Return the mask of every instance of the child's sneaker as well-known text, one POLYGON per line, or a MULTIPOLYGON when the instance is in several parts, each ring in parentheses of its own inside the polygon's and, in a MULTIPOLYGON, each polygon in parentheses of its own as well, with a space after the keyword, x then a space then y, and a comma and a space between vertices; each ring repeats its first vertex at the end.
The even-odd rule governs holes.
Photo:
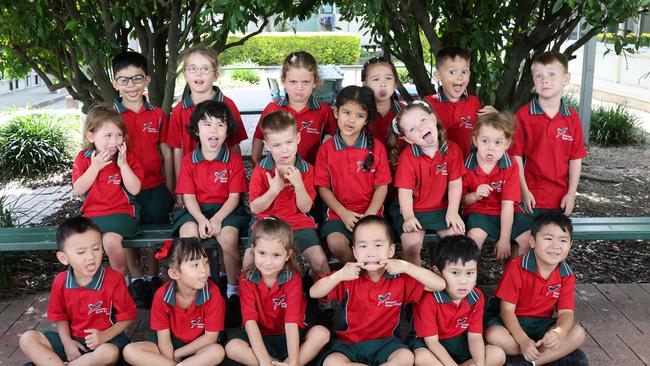
POLYGON ((135 303, 137 308, 150 309, 153 298, 151 294, 150 286, 148 282, 143 279, 135 279, 129 287, 129 291, 135 303))
POLYGON ((585 353, 579 349, 577 349, 571 353, 552 363, 550 365, 559 366, 588 366, 588 361, 587 357, 585 353))
POLYGON ((240 299, 238 295, 233 295, 226 300, 226 315, 224 325, 228 328, 235 328, 241 326, 242 322, 240 299))

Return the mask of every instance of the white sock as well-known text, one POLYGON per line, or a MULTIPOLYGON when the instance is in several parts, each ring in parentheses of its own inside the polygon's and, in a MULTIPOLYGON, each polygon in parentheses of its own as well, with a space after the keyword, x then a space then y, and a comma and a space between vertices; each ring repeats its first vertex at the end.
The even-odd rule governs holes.
POLYGON ((229 298, 235 295, 238 296, 239 296, 239 287, 240 286, 236 285, 227 284, 227 289, 226 294, 228 299, 229 298))
POLYGON ((124 277, 126 286, 128 287, 130 284, 130 280, 128 275, 125 275, 124 277))
POLYGON ((135 282, 137 280, 144 280, 146 279, 142 276, 138 276, 140 277, 131 277, 131 283, 135 282))
POLYGON ((219 277, 225 277, 228 275, 224 272, 219 272, 219 277))
POLYGON ((145 275, 144 277, 145 281, 150 282, 151 282, 151 281, 154 276, 155 275, 145 275))

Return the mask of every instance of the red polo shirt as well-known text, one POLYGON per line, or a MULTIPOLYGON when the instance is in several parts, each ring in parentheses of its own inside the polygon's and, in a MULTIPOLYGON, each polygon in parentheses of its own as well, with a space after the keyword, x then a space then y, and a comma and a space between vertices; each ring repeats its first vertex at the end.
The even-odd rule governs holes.
POLYGON ((467 332, 483 334, 483 313, 485 300, 481 291, 475 287, 457 306, 445 291, 431 293, 427 292, 418 303, 414 305, 413 309, 414 319, 414 326, 416 331, 417 337, 422 338, 433 336, 438 336, 440 340, 452 338, 459 336, 467 332))
POLYGON ((356 280, 340 282, 326 297, 327 300, 338 300, 341 304, 340 318, 336 321, 340 328, 336 333, 341 341, 348 344, 399 335, 400 330, 399 323, 402 304, 418 302, 424 293, 424 285, 406 274, 391 275, 386 272, 382 278, 376 283, 371 280, 365 272, 356 280))
POLYGON ((300 142, 298 146, 298 152, 305 160, 311 164, 315 163, 317 151, 325 134, 332 135, 336 132, 336 121, 334 117, 333 110, 327 104, 317 101, 313 96, 310 97, 306 106, 300 111, 295 111, 289 104, 288 99, 284 98, 277 102, 272 102, 268 104, 262 113, 254 134, 255 138, 263 140, 263 134, 261 128, 261 120, 268 114, 274 111, 283 110, 290 112, 294 117, 297 128, 300 134, 300 142))
MULTIPOLYGON (((310 228, 316 229, 316 225, 314 219, 307 214, 300 211, 297 206, 296 199, 296 195, 294 187, 285 179, 286 186, 277 196, 269 208, 263 212, 256 215, 257 220, 273 215, 278 217, 289 223, 294 231, 310 228)), ((269 186, 266 173, 269 173, 271 177, 275 177, 275 163, 272 156, 269 153, 254 169, 250 181, 249 202, 253 202, 258 197, 268 192, 269 186)), ((316 194, 314 187, 314 170, 312 166, 304 160, 297 154, 295 165, 300 172, 306 190, 313 203, 316 194)))
POLYGON ((128 132, 127 148, 137 159, 144 172, 144 178, 142 182, 142 189, 149 189, 164 184, 165 178, 163 175, 163 157, 160 151, 160 144, 166 140, 167 126, 167 118, 161 109, 148 102, 147 98, 143 97, 143 106, 137 113, 127 108, 121 103, 122 98, 116 98, 114 102, 114 108, 120 113, 128 132))
MULTIPOLYGON (((115 214, 126 214, 135 217, 135 208, 131 200, 134 197, 128 193, 124 187, 122 180, 122 175, 120 169, 116 163, 111 163, 100 170, 92 186, 88 191, 83 205, 81 209, 83 217, 94 217, 115 214)), ((73 183, 84 174, 91 164, 92 153, 94 149, 93 147, 80 151, 75 159, 72 174, 72 179, 73 183)), ((143 171, 132 153, 127 150, 127 163, 138 179, 142 182, 144 177, 143 171)))
POLYGON ((558 209, 562 199, 567 192, 568 182, 569 160, 576 160, 586 157, 583 134, 580 119, 576 112, 562 100, 560 110, 552 119, 546 115, 539 104, 535 96, 529 104, 523 106, 517 111, 515 117, 518 126, 515 131, 513 144, 510 149, 510 154, 514 156, 520 156, 525 158, 524 174, 529 189, 535 198, 536 202, 536 208, 553 209, 558 209))
POLYGON ((395 175, 394 187, 413 190, 413 206, 414 212, 428 212, 447 208, 447 193, 448 183, 462 177, 465 173, 461 151, 455 143, 447 142, 437 151, 432 159, 425 154, 419 146, 412 145, 401 153, 395 175))
POLYGON ((48 319, 52 321, 68 321, 71 335, 80 338, 84 338, 88 335, 83 330, 90 329, 105 330, 109 328, 116 322, 136 319, 136 306, 126 287, 123 275, 112 269, 101 266, 86 286, 79 286, 74 278, 72 266, 58 274, 53 281, 47 312, 48 319))
MULTIPOLYGON (((374 120, 368 122, 368 128, 373 137, 374 137, 386 147, 387 147, 387 136, 389 129, 392 129, 392 122, 396 115, 402 110, 404 106, 399 100, 395 98, 391 98, 391 108, 384 117, 378 112, 377 112, 374 120)), ((400 146, 403 147, 404 141, 400 139, 400 146)))
MULTIPOLYGON (((186 87, 181 100, 173 109, 170 117, 169 130, 167 134, 167 143, 170 147, 182 149, 184 156, 194 150, 198 142, 191 137, 187 131, 187 127, 190 123, 190 117, 195 108, 195 106, 191 98, 191 91, 186 87)), ((213 100, 225 103, 230 110, 236 126, 235 134, 229 140, 229 146, 236 145, 248 138, 239 110, 231 99, 225 96, 217 86, 212 86, 215 93, 213 100)))
MULTIPOLYGON (((338 132, 321 146, 318 153, 314 176, 314 185, 330 188, 339 202, 347 209, 361 214, 365 213, 372 200, 373 195, 377 186, 386 185, 390 183, 392 179, 385 148, 379 141, 368 135, 363 130, 353 146, 347 146, 338 132), (374 162, 369 172, 364 171, 363 164, 369 152, 368 148, 369 138, 374 139, 373 154, 374 162)), ((340 219, 334 210, 327 209, 327 220, 340 219)), ((381 214, 382 207, 377 214, 381 214)))
POLYGON ((477 119, 477 112, 481 107, 480 101, 476 96, 470 95, 465 91, 458 102, 451 102, 444 94, 442 87, 439 87, 437 94, 424 97, 423 99, 430 104, 433 108, 446 131, 448 140, 457 144, 461 149, 463 158, 467 157, 471 151, 473 127, 477 119))
POLYGON ((530 317, 552 317, 555 309, 560 310, 565 309, 574 310, 575 276, 569 266, 564 262, 560 263, 547 279, 542 278, 537 271, 536 258, 532 250, 527 253, 512 260, 507 264, 495 294, 500 299, 516 305, 515 314, 519 316, 530 317))
POLYGON ((493 215, 498 216, 501 212, 501 202, 505 200, 515 201, 515 204, 521 200, 520 185, 518 167, 506 152, 492 170, 491 172, 487 173, 483 171, 478 162, 476 152, 472 152, 466 160, 465 165, 466 173, 463 177, 463 194, 475 192, 479 185, 486 184, 493 188, 488 197, 485 197, 471 205, 464 206, 463 212, 467 214, 476 212, 488 215, 493 215))
POLYGON ((247 273, 242 273, 240 280, 240 294, 242 313, 242 325, 251 320, 256 321, 263 336, 285 334, 285 323, 296 323, 301 329, 306 326, 305 322, 306 300, 302 287, 301 276, 286 269, 281 272, 272 288, 266 286, 259 271, 255 269, 247 273))
POLYGON ((240 154, 232 154, 229 147, 223 145, 216 157, 211 161, 206 160, 201 151, 200 143, 191 154, 185 155, 181 163, 181 167, 176 188, 176 194, 194 194, 199 204, 221 204, 226 201, 230 193, 243 193, 247 191, 245 173, 243 162, 240 154))
POLYGON ((215 284, 208 280, 203 289, 197 291, 195 301, 186 309, 176 305, 176 281, 169 281, 156 291, 151 308, 150 328, 155 331, 169 329, 174 337, 186 343, 192 342, 206 331, 217 332, 224 330, 225 302, 215 284))

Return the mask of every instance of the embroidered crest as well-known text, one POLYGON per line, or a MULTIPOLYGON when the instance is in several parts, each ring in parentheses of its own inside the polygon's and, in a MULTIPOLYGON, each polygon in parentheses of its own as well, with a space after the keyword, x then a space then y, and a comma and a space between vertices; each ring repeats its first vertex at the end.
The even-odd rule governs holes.
POLYGON ((565 128, 557 128, 557 131, 556 138, 560 139, 564 141, 573 141, 573 136, 572 136, 568 134, 567 135, 568 127, 563 127, 565 128))
POLYGON ((444 164, 438 165, 436 167, 436 175, 440 174, 443 175, 447 176, 448 174, 447 167, 447 163, 442 163, 444 164))
POLYGON ((220 183, 227 183, 228 181, 228 176, 226 175, 227 171, 225 168, 224 170, 220 171, 215 171, 214 174, 214 178, 213 182, 215 183, 219 182, 220 183))
POLYGON ((87 305, 89 310, 87 315, 96 314, 109 314, 108 309, 104 307, 101 307, 103 303, 103 301, 98 301, 97 303, 93 304, 89 304, 87 305))
POLYGON ((560 294, 561 283, 556 285, 549 285, 545 296, 547 297, 551 294, 553 298, 559 298, 560 294))
POLYGON ((491 182, 490 185, 496 192, 502 192, 503 188, 503 181, 494 181, 496 182, 491 182))
POLYGON ((302 121, 300 124, 300 132, 304 131, 305 129, 307 133, 314 134, 320 134, 320 131, 316 128, 312 127, 314 122, 312 121, 302 121))
POLYGON ((204 328, 204 324, 203 320, 201 316, 198 317, 198 318, 191 320, 191 327, 192 329, 196 328, 198 329, 202 329, 204 328))
POLYGON ((467 329, 469 328, 469 324, 467 322, 468 318, 466 317, 462 318, 457 319, 455 328, 467 329))
POLYGON ((377 306, 385 305, 383 306, 385 307, 390 307, 401 306, 402 303, 395 300, 390 300, 392 293, 388 293, 383 295, 378 295, 378 302, 377 306))
POLYGON ((158 132, 157 128, 153 127, 152 128, 153 124, 152 122, 147 122, 143 124, 143 132, 154 133, 158 133, 158 132))
POLYGON ((110 184, 114 184, 118 185, 121 184, 121 180, 119 174, 115 174, 108 177, 107 183, 110 184))
POLYGON ((274 310, 276 310, 279 308, 285 309, 287 308, 286 297, 287 296, 283 295, 279 297, 272 300, 274 305, 274 310))
POLYGON ((473 126, 471 120, 471 116, 464 116, 460 118, 460 127, 468 129, 473 129, 473 126))

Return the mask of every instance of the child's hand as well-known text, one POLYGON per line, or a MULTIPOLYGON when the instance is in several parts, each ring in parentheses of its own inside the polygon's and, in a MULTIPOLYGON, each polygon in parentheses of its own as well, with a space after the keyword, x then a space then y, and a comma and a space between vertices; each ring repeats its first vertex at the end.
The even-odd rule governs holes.
POLYGON ((543 345, 545 349, 554 349, 558 347, 561 339, 560 329, 554 328, 545 333, 544 337, 535 344, 539 347, 543 345))
POLYGON ((569 216, 572 212, 575 206, 576 195, 575 194, 567 193, 562 199, 560 205, 561 208, 563 209, 564 215, 569 216))
POLYGON ((495 249, 494 251, 498 260, 503 260, 508 259, 511 253, 511 244, 509 240, 505 239, 499 239, 495 245, 495 249))
POLYGON ((345 266, 335 273, 339 281, 347 281, 354 280, 358 278, 362 267, 365 263, 357 262, 347 262, 345 266))
POLYGON ((415 216, 410 217, 404 221, 403 228, 404 232, 410 233, 411 232, 415 232, 419 230, 423 230, 421 225, 415 216))
POLYGON ((522 203, 524 204, 524 208, 525 210, 528 214, 532 214, 534 209, 536 205, 536 201, 534 197, 530 191, 526 190, 527 191, 522 191, 522 203))
POLYGON ((183 358, 180 354, 179 349, 175 349, 173 353, 173 361, 180 363, 183 359, 183 358))
POLYGON ((479 116, 490 113, 498 112, 498 110, 492 106, 491 105, 487 105, 477 110, 477 115, 479 116))
POLYGON ((198 222, 197 223, 198 229, 200 239, 205 239, 209 238, 212 234, 212 230, 211 221, 204 217, 196 221, 198 222))
POLYGON ((83 332, 87 334, 85 337, 85 342, 88 347, 92 350, 94 350, 100 345, 106 342, 103 339, 103 332, 100 331, 96 329, 85 329, 83 332))
POLYGON ((342 221, 344 224, 347 230, 352 231, 353 231, 355 226, 356 226, 357 221, 363 217, 364 215, 352 211, 346 210, 345 211, 341 216, 340 215, 342 221))
POLYGON ((445 216, 445 220, 448 227, 452 230, 452 234, 465 234, 465 225, 460 215, 456 212, 451 212, 448 210, 445 216))
POLYGON ((529 338, 527 338, 527 340, 523 342, 523 343, 519 345, 522 352, 523 357, 528 361, 534 361, 540 356, 540 352, 537 348, 536 342, 529 338))
POLYGON ((94 169, 98 172, 106 166, 110 164, 112 160, 110 155, 109 155, 107 151, 104 151, 98 154, 96 150, 95 149, 92 153, 91 158, 91 163, 90 168, 94 169))
POLYGON ((68 360, 68 361, 72 361, 77 358, 81 356, 82 352, 87 352, 88 349, 78 342, 72 339, 66 342, 62 341, 64 347, 64 351, 68 360))
POLYGON ((211 236, 212 236, 216 237, 220 232, 222 228, 222 223, 220 220, 216 219, 214 217, 209 220, 211 227, 211 236))
POLYGON ((284 176, 294 188, 294 189, 299 190, 303 188, 304 186, 300 172, 295 166, 289 166, 285 168, 284 176))
POLYGON ((475 191, 477 198, 477 200, 481 200, 481 199, 489 196, 491 191, 493 191, 493 189, 490 185, 486 184, 482 184, 477 187, 476 193, 475 191))
POLYGON ((384 265, 387 272, 392 275, 406 273, 407 269, 408 269, 409 263, 403 260, 397 259, 386 259, 379 262, 379 263, 384 265))
POLYGON ((118 152, 117 163, 118 167, 122 168, 128 165, 126 157, 126 152, 127 150, 126 143, 122 143, 121 145, 118 145, 118 152))
POLYGON ((275 176, 271 177, 270 173, 266 173, 268 184, 269 182, 269 189, 277 195, 278 194, 284 189, 285 185, 283 179, 276 166, 275 171, 275 176))

